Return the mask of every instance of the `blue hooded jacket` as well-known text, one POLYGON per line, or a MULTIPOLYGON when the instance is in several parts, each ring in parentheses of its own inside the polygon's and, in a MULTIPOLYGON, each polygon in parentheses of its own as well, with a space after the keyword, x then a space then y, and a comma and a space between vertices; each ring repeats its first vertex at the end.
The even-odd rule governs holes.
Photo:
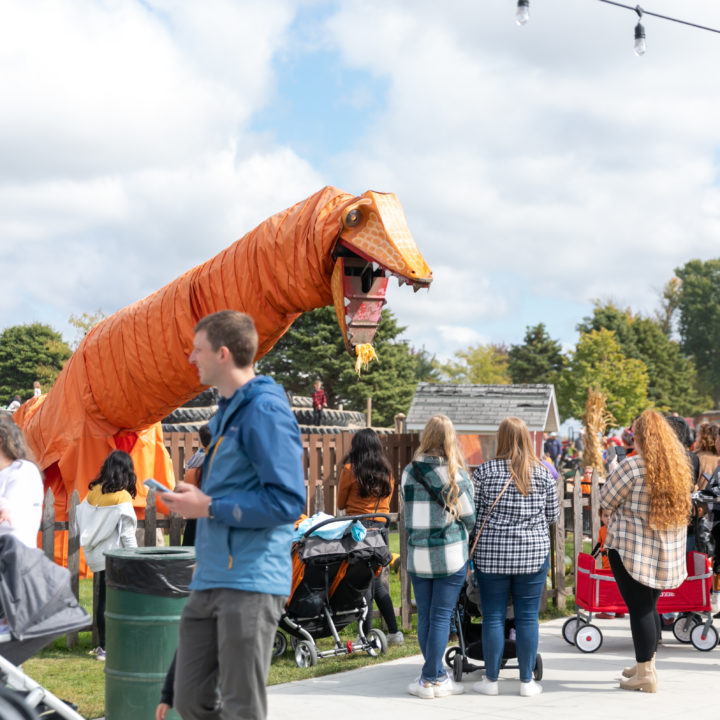
POLYGON ((289 595, 291 583, 291 544, 294 524, 305 508, 305 493, 301 443, 298 426, 282 388, 267 376, 257 376, 240 388, 227 400, 221 400, 219 411, 209 424, 212 440, 203 469, 203 491, 212 497, 213 518, 200 518, 197 523, 196 546, 197 565, 190 587, 194 590, 227 588, 278 595, 289 595))

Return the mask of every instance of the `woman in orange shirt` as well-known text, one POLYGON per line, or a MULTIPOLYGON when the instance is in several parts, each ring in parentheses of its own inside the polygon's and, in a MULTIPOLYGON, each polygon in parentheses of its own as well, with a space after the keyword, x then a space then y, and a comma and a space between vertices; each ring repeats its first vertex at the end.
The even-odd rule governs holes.
MULTIPOLYGON (((394 485, 390 463, 385 454, 377 434, 370 428, 358 431, 353 437, 350 451, 343 461, 344 466, 339 479, 337 495, 337 507, 350 515, 370 514, 374 512, 388 513, 394 485)), ((363 627, 366 635, 372 625, 372 603, 374 599, 388 628, 388 642, 392 645, 400 645, 404 643, 404 636, 398 628, 394 608, 388 590, 379 574, 374 578, 366 596, 368 611, 363 627)), ((383 518, 362 520, 367 527, 387 527, 383 518)))

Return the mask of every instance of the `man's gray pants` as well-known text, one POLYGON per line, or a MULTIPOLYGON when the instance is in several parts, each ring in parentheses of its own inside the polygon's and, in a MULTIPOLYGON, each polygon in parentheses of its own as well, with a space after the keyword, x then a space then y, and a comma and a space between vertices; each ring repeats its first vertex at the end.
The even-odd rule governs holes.
POLYGON ((276 629, 286 598, 281 596, 221 588, 191 592, 182 614, 180 624, 174 688, 174 708, 184 720, 265 720, 267 713, 266 681, 271 659, 276 629), (218 684, 222 699, 222 708, 216 708, 218 684))

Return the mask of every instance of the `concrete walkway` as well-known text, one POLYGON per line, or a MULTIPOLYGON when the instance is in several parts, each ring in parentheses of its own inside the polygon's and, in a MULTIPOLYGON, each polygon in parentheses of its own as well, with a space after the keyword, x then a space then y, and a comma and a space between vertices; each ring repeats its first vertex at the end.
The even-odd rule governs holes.
POLYGON ((424 701, 407 694, 406 687, 419 673, 423 658, 417 656, 365 667, 344 673, 269 687, 269 720, 284 720, 293 716, 354 720, 360 718, 430 720, 476 720, 526 720, 530 718, 627 720, 661 720, 696 716, 705 720, 717 720, 720 716, 715 697, 720 687, 720 645, 709 652, 698 651, 692 645, 679 643, 671 632, 664 632, 656 663, 659 677, 659 691, 655 694, 623 691, 618 688, 620 669, 634 662, 628 619, 593 620, 605 636, 602 647, 593 654, 585 654, 565 642, 561 635, 564 618, 540 625, 540 651, 544 662, 543 694, 532 698, 520 698, 517 670, 501 670, 499 697, 488 697, 472 692, 471 684, 482 676, 482 670, 463 677, 466 694, 424 701))

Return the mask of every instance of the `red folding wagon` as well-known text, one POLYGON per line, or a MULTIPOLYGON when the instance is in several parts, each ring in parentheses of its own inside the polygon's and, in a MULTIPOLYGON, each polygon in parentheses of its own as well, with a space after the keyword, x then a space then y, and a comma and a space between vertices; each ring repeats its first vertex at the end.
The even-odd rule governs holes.
MULTIPOLYGON (((678 588, 662 591, 657 606, 659 614, 680 613, 672 627, 673 633, 680 642, 691 643, 698 650, 709 651, 718 645, 718 633, 712 624, 713 618, 710 605, 710 596, 712 577, 711 565, 707 555, 693 551, 687 554, 687 578, 678 588)), ((585 653, 595 652, 601 647, 603 640, 602 632, 592 621, 593 613, 628 613, 611 570, 597 569, 595 558, 587 553, 580 553, 577 560, 576 615, 568 619, 563 626, 562 633, 565 640, 585 653)))

